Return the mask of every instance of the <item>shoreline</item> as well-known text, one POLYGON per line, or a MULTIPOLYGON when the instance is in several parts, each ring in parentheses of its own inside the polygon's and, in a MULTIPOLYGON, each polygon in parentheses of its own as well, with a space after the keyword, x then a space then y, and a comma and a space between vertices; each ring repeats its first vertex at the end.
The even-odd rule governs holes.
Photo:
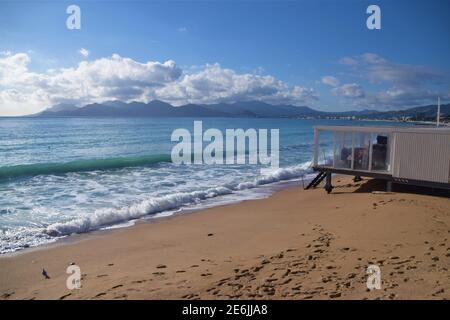
POLYGON ((133 226, 81 235, 79 241, 24 250, 7 257, 0 257, 0 299, 331 299, 450 299, 450 281, 448 274, 450 255, 450 198, 406 193, 378 194, 370 192, 377 189, 376 181, 368 179, 354 184, 350 177, 336 176, 334 180, 335 189, 330 196, 320 188, 306 191, 297 185, 276 192, 266 198, 223 205, 160 219, 154 223, 138 223, 133 226), (381 264, 383 289, 367 292, 365 267, 372 263, 381 264), (82 273, 82 289, 69 291, 66 286, 66 267, 72 263, 79 265, 82 273), (51 279, 44 279, 41 273, 44 267, 51 279))
POLYGON ((307 184, 312 178, 307 178, 302 182, 302 177, 289 180, 282 180, 264 185, 261 185, 252 189, 245 189, 245 191, 254 190, 259 190, 264 195, 261 197, 255 197, 231 200, 222 202, 223 198, 230 197, 235 193, 219 196, 203 201, 204 203, 198 207, 182 206, 178 209, 163 211, 140 218, 119 222, 115 224, 109 225, 93 230, 81 233, 76 233, 58 238, 54 241, 31 247, 21 249, 11 252, 0 254, 0 259, 17 256, 23 254, 36 251, 49 249, 60 246, 69 245, 101 236, 105 236, 118 230, 130 228, 140 224, 151 224, 161 222, 181 216, 195 213, 214 208, 236 204, 248 201, 260 200, 270 197, 275 193, 283 190, 295 187, 302 187, 298 183, 307 184), (220 201, 214 205, 216 199, 220 201), (167 213, 171 214, 159 216, 167 213))

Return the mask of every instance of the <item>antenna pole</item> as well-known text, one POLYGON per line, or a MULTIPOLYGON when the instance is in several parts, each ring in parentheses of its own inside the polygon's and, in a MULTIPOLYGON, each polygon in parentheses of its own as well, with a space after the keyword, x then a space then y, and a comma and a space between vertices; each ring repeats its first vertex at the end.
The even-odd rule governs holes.
POLYGON ((437 115, 437 117, 436 126, 439 127, 440 123, 440 97, 438 97, 437 115))

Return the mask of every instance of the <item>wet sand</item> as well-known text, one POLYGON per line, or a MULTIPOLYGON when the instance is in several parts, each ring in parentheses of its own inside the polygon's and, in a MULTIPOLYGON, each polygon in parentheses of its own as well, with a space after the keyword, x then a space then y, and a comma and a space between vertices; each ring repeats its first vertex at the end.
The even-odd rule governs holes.
POLYGON ((86 236, 82 240, 0 258, 0 299, 450 299, 450 197, 401 192, 387 193, 372 192, 385 187, 373 179, 355 183, 348 177, 334 177, 334 192, 328 196, 322 188, 304 191, 299 185, 276 193, 267 199, 255 200, 213 208, 152 223, 143 223, 132 227, 86 236), (71 264, 79 265, 82 275, 82 289, 68 290, 66 286, 66 268, 71 264), (377 264, 381 270, 381 289, 367 290, 367 266, 377 264), (49 280, 42 275, 43 267, 48 272, 49 280))

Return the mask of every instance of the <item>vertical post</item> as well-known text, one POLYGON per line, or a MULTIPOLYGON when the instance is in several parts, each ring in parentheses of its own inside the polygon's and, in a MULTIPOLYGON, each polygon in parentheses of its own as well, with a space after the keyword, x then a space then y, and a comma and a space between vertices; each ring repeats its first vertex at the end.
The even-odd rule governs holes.
POLYGON ((352 129, 351 133, 352 137, 352 143, 351 160, 351 169, 354 170, 354 164, 355 148, 355 133, 352 129))
POLYGON ((324 188, 327 192, 328 194, 331 193, 332 189, 333 189, 332 184, 332 177, 331 172, 327 172, 326 175, 326 182, 324 188))
POLYGON ((314 166, 317 166, 318 164, 318 155, 319 137, 319 132, 317 128, 314 128, 314 162, 313 160, 314 166))
POLYGON ((392 192, 392 181, 388 180, 386 183, 386 192, 392 192))
POLYGON ((437 117, 436 126, 439 127, 440 123, 440 97, 438 97, 437 115, 437 117))
POLYGON ((393 139, 394 135, 392 133, 388 133, 387 135, 388 139, 386 157, 386 171, 391 172, 392 165, 392 161, 391 161, 393 153, 392 149, 394 145, 391 139, 393 139))
POLYGON ((373 145, 373 132, 370 132, 369 135, 369 158, 368 171, 372 171, 372 161, 373 145))
POLYGON ((337 132, 335 131, 333 131, 333 158, 332 165, 334 169, 336 166, 336 138, 337 132))

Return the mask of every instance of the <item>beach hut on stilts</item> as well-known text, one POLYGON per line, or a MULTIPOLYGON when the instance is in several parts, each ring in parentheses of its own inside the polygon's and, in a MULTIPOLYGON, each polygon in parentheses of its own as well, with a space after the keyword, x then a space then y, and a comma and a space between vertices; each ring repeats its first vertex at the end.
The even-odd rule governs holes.
POLYGON ((364 176, 386 180, 386 191, 391 191, 392 183, 405 184, 444 189, 450 189, 450 126, 440 126, 440 99, 438 97, 436 126, 314 126, 314 153, 313 168, 318 174, 308 185, 305 189, 313 188, 326 178, 325 189, 329 194, 332 190, 332 173, 352 175, 357 179, 364 176))
POLYGON ((436 127, 426 126, 314 126, 314 157, 313 168, 318 174, 305 189, 316 187, 322 180, 326 179, 325 189, 329 194, 332 190, 332 173, 343 174, 358 177, 371 177, 386 180, 387 191, 391 190, 392 183, 406 184, 436 188, 450 189, 450 127, 440 127, 439 122, 436 127))

